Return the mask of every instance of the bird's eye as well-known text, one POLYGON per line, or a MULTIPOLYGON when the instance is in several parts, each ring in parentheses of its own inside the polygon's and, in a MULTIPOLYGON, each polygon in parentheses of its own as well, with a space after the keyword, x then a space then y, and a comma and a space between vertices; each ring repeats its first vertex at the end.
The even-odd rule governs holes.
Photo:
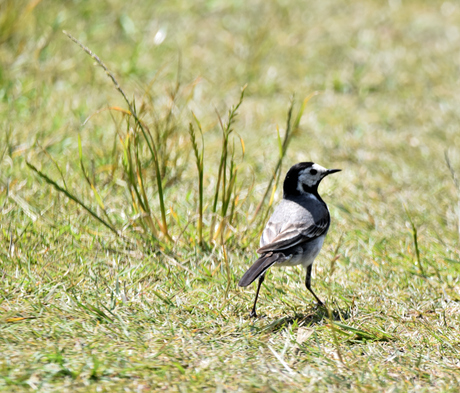
POLYGON ((316 175, 317 174, 317 170, 315 169, 311 169, 310 172, 311 175, 316 175))

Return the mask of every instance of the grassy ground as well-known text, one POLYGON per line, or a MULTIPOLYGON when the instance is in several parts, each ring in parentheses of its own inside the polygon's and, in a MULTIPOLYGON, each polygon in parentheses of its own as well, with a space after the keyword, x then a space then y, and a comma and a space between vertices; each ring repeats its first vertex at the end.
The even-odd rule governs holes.
POLYGON ((422 1, 375 1, 267 2, 179 1, 140 2, 57 2, 4 0, 0 5, 0 381, 1 391, 178 391, 255 392, 320 391, 457 392, 460 388, 459 189, 451 174, 460 175, 459 89, 460 7, 456 2, 422 1), (258 237, 270 205, 273 175, 280 156, 277 130, 285 138, 291 95, 295 94, 289 146, 283 160, 280 176, 294 163, 309 160, 344 171, 324 181, 320 191, 330 207, 333 222, 326 243, 314 266, 313 287, 331 312, 318 308, 303 286, 304 274, 299 267, 269 272, 259 299, 259 320, 247 318, 256 288, 239 289, 237 281, 254 259, 258 237), (126 94, 129 105, 95 61, 61 32, 66 30, 101 57, 126 94), (230 125, 228 111, 238 103, 242 86, 247 85, 245 96, 230 125), (29 166, 27 162, 62 188, 60 192, 29 166), (299 118, 303 99, 318 90, 299 118), (203 181, 200 193, 198 163, 203 181), (267 189, 267 197, 253 218, 267 189), (189 125, 195 135, 195 152, 189 125))

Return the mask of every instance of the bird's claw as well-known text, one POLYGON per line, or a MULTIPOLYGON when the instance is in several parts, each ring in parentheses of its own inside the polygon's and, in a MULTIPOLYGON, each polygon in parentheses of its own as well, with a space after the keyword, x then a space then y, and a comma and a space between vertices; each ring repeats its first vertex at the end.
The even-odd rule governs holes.
POLYGON ((316 310, 320 308, 321 307, 325 307, 324 303, 320 301, 318 301, 315 308, 316 310))

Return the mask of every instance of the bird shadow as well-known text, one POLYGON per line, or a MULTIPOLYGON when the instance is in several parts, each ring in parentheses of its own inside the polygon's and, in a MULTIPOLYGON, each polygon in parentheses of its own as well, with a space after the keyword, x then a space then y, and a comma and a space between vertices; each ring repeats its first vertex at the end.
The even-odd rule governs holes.
MULTIPOLYGON (((275 333, 288 327, 292 327, 313 326, 318 325, 326 320, 330 322, 330 317, 328 309, 324 307, 317 307, 309 312, 303 313, 296 313, 293 315, 278 316, 270 322, 263 325, 256 323, 266 321, 268 317, 264 316, 258 318, 254 320, 253 328, 259 333, 275 333)), ((351 316, 351 309, 347 308, 335 307, 334 309, 330 309, 331 316, 333 321, 341 321, 349 319, 351 316)))

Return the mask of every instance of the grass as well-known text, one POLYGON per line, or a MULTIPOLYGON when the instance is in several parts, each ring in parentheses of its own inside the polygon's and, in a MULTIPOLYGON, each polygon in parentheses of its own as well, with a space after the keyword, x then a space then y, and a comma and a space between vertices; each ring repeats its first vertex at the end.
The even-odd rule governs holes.
POLYGON ((344 1, 300 2, 155 2, 124 3, 5 1, 0 5, 0 185, 0 391, 252 391, 256 392, 317 391, 455 392, 459 390, 460 310, 459 190, 460 156, 458 64, 460 8, 453 2, 344 1), (260 320, 247 318, 256 288, 239 289, 238 280, 253 260, 263 222, 280 197, 280 181, 291 164, 307 160, 344 171, 322 183, 321 193, 329 205, 334 222, 313 271, 313 288, 329 309, 318 309, 303 284, 304 272, 296 268, 269 271, 258 302, 260 320), (96 62, 61 31, 67 30, 102 61, 124 93, 124 97, 96 62))

